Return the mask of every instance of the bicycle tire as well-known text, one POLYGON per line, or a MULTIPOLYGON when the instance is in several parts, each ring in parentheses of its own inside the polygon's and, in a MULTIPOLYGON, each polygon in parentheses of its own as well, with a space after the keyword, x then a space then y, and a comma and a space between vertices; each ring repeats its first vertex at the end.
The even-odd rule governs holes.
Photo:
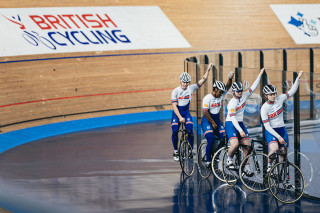
POLYGON ((206 158, 206 152, 207 142, 205 141, 201 143, 198 149, 197 156, 198 169, 200 174, 202 178, 208 178, 210 175, 212 171, 211 166, 209 167, 205 164, 206 158))
POLYGON ((211 168, 214 175, 217 179, 223 182, 225 182, 224 177, 222 171, 223 155, 225 151, 225 149, 227 148, 223 147, 216 151, 212 159, 211 164, 211 168))
POLYGON ((256 192, 261 192, 265 191, 269 189, 268 178, 266 168, 267 170, 268 162, 268 157, 266 154, 262 153, 251 153, 251 154, 245 157, 242 161, 239 169, 240 179, 244 186, 250 190, 256 192), (245 166, 247 163, 249 159, 249 166, 252 172, 254 173, 252 177, 247 176, 245 172, 244 173, 245 166))
MULTIPOLYGON (((222 172, 224 177, 225 182, 230 186, 232 186, 232 187, 236 185, 239 178, 239 170, 238 168, 232 169, 227 168, 227 162, 228 152, 229 148, 227 148, 224 153, 223 156, 222 168, 222 172)), ((242 150, 239 149, 239 151, 241 154, 242 157, 242 150)), ((237 164, 235 161, 235 165, 238 166, 240 163, 237 164)), ((237 157, 235 153, 234 158, 237 157)))
POLYGON ((286 174, 283 172, 287 163, 286 161, 284 162, 280 162, 274 165, 271 169, 268 176, 268 181, 270 189, 271 194, 278 200, 283 203, 287 203, 287 204, 295 202, 300 199, 303 194, 305 188, 305 184, 304 177, 300 169, 295 165, 290 162, 288 162, 289 172, 289 177, 294 177, 292 178, 288 178, 286 174), (299 181, 296 186, 295 182, 295 179, 298 179, 299 181))
POLYGON ((182 170, 187 176, 191 176, 193 174, 194 170, 194 158, 192 150, 190 145, 187 141, 183 141, 180 145, 179 150, 179 157, 180 165, 182 170), (188 151, 191 150, 191 152, 188 151))
MULTIPOLYGON (((305 180, 305 189, 312 182, 313 178, 313 173, 314 173, 312 164, 310 159, 304 154, 300 152, 298 152, 298 155, 300 155, 301 167, 299 168, 302 168, 302 172, 304 176, 305 180)), ((294 157, 293 152, 291 152, 288 154, 288 158, 289 162, 294 162, 294 157)))

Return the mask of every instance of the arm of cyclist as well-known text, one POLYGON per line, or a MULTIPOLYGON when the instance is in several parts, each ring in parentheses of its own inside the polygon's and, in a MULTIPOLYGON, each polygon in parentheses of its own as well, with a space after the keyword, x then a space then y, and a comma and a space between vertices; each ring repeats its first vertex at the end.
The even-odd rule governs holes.
POLYGON ((240 134, 241 137, 245 137, 246 135, 245 133, 240 126, 236 118, 236 110, 237 104, 232 102, 233 103, 229 102, 228 109, 230 113, 229 114, 230 118, 232 122, 232 123, 237 130, 240 134))
POLYGON ((286 143, 285 142, 283 138, 271 127, 269 120, 268 114, 266 109, 266 105, 264 105, 261 109, 261 118, 265 128, 268 132, 278 139, 278 141, 282 144, 286 143))
POLYGON ((294 95, 296 92, 299 86, 300 79, 303 73, 303 71, 300 71, 298 76, 291 88, 287 93, 279 95, 278 98, 278 100, 283 102, 294 95))
POLYGON ((181 123, 185 123, 185 118, 182 117, 179 111, 177 106, 177 102, 173 102, 172 105, 174 113, 176 114, 179 119, 180 124, 181 123))
POLYGON ((217 129, 217 125, 211 117, 208 111, 208 109, 203 109, 203 114, 205 117, 209 122, 210 123, 211 123, 213 128, 216 129, 217 129))
POLYGON ((227 92, 229 90, 232 84, 232 81, 234 77, 234 72, 230 72, 228 75, 228 80, 226 84, 227 92))
POLYGON ((213 66, 213 65, 214 64, 210 63, 206 71, 206 72, 202 78, 202 79, 199 80, 197 84, 198 84, 199 88, 200 87, 205 83, 207 79, 211 69, 213 66))
POLYGON ((262 74, 266 71, 264 70, 266 69, 262 68, 257 78, 249 89, 250 93, 252 93, 256 90, 259 85, 261 78, 262 74))

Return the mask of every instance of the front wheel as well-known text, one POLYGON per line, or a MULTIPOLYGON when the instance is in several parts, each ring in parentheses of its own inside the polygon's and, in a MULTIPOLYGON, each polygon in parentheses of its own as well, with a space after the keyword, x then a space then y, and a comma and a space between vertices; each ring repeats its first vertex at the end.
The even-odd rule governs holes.
POLYGON ((207 142, 205 141, 200 144, 197 155, 198 169, 200 174, 202 178, 208 178, 210 176, 211 172, 211 167, 210 165, 206 165, 206 154, 207 142))
POLYGON ((240 178, 241 182, 249 189, 256 192, 262 192, 268 190, 269 188, 267 177, 267 175, 268 157, 266 154, 262 153, 252 153, 244 158, 241 163, 240 166, 239 170, 240 178), (245 168, 247 164, 252 173, 253 172, 252 174, 248 175, 245 168))
POLYGON ((226 148, 227 147, 223 147, 216 151, 212 159, 211 163, 211 167, 212 171, 216 178, 223 182, 225 182, 224 177, 222 172, 223 162, 223 158, 226 148))
POLYGON ((187 176, 191 176, 193 174, 194 170, 194 154, 190 145, 187 141, 182 141, 184 142, 181 142, 179 150, 179 157, 180 165, 182 170, 187 176))
POLYGON ((304 177, 300 169, 295 165, 289 162, 283 161, 285 162, 280 162, 274 165, 271 169, 268 175, 268 180, 270 191, 275 198, 284 203, 292 203, 300 199, 303 194, 305 188, 305 184, 304 177))

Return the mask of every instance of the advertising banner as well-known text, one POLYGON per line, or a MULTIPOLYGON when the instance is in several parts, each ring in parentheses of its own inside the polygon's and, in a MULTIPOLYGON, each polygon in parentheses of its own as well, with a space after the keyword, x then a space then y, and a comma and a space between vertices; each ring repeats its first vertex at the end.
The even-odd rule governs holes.
POLYGON ((297 44, 320 44, 320 38, 319 34, 320 28, 320 4, 272 4, 270 6, 282 24, 295 42, 297 44))
POLYGON ((9 56, 74 52, 103 51, 124 50, 178 48, 187 48, 191 46, 188 42, 158 6, 118 6, 114 7, 79 7, 57 8, 6 8, 0 9, 0 25, 1 29, 0 38, 0 57, 9 56))

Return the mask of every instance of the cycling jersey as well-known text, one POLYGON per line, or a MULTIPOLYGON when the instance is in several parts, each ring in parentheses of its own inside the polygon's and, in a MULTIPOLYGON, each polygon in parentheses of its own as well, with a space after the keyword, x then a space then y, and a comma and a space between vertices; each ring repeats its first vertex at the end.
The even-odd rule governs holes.
POLYGON ((184 110, 189 110, 189 106, 191 99, 192 95, 196 89, 197 90, 200 86, 197 84, 193 84, 189 86, 188 86, 186 90, 183 90, 180 86, 176 88, 172 91, 172 99, 171 97, 172 103, 177 102, 178 107, 179 111, 184 110))
POLYGON ((244 108, 246 104, 246 101, 251 94, 255 91, 259 84, 260 83, 261 75, 259 74, 257 78, 248 91, 244 92, 243 93, 241 98, 239 98, 234 95, 234 96, 229 102, 227 106, 227 111, 228 109, 226 121, 232 121, 232 123, 239 133, 244 130, 240 127, 240 126, 238 122, 243 122, 243 120, 244 108))
POLYGON ((222 100, 227 93, 227 91, 225 91, 221 96, 220 98, 217 98, 212 95, 212 93, 208 94, 203 98, 202 107, 203 110, 208 110, 210 114, 210 115, 219 114, 220 114, 221 104, 222 100))
POLYGON ((283 102, 295 94, 298 88, 299 84, 299 78, 297 78, 291 89, 288 92, 277 97, 274 102, 272 102, 266 101, 263 105, 261 109, 261 118, 266 130, 278 139, 281 137, 274 129, 274 128, 278 128, 283 127, 285 126, 283 118, 283 102))

